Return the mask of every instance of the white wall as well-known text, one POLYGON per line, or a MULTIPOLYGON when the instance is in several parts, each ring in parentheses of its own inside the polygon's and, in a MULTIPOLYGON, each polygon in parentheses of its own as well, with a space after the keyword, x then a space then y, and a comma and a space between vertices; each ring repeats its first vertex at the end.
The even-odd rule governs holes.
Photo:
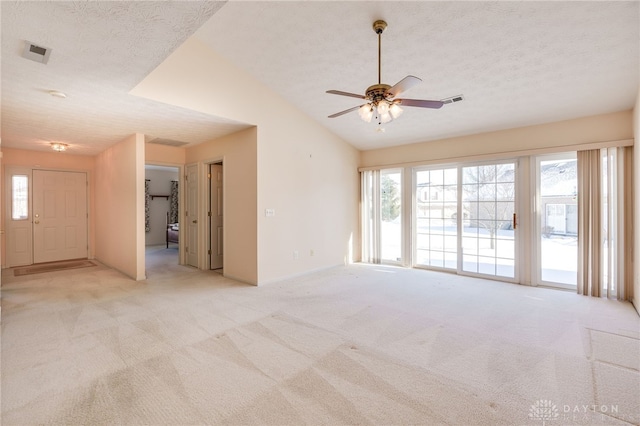
POLYGON ((131 92, 133 94, 257 126, 257 206, 255 214, 257 240, 252 244, 256 247, 258 267, 258 284, 344 263, 359 258, 359 176, 357 171, 359 154, 357 150, 293 107, 245 72, 232 64, 195 38, 191 38, 175 51, 131 92), (265 217, 265 209, 275 209, 275 217, 265 217), (270 100, 267 109, 258 100, 270 100), (299 258, 293 258, 296 250, 299 258))
MULTIPOLYGON (((147 246, 154 245, 162 245, 166 243, 166 216, 169 211, 170 205, 170 199, 157 197, 149 201, 150 231, 145 233, 145 243, 147 246)), ((145 168, 145 179, 149 179, 150 195, 170 195, 171 185, 171 181, 178 181, 178 169, 172 170, 154 170, 145 168)))
POLYGON ((544 124, 453 138, 361 152, 361 167, 367 167, 428 161, 446 162, 473 158, 477 160, 483 156, 493 159, 502 154, 512 157, 528 155, 537 150, 548 150, 556 152, 577 150, 581 146, 612 141, 631 140, 633 136, 633 122, 631 110, 614 113, 544 124))
POLYGON ((96 259, 136 280, 145 279, 144 196, 144 135, 136 133, 104 151, 96 157, 95 167, 96 209, 95 213, 96 221, 95 231, 96 237, 96 246, 95 255, 96 259))

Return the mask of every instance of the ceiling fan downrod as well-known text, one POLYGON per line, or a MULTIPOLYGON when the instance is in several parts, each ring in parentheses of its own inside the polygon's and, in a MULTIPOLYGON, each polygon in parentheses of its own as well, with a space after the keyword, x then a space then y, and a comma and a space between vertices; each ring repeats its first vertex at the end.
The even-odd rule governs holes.
POLYGON ((374 31, 378 36, 378 84, 381 85, 381 36, 383 32, 387 27, 387 23, 382 20, 378 20, 373 23, 373 27, 374 31))

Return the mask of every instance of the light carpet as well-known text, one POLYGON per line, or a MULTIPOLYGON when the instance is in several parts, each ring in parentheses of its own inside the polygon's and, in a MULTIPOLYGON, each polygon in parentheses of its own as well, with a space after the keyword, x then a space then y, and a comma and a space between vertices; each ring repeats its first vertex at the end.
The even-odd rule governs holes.
POLYGON ((638 424, 640 420, 640 319, 629 303, 580 296, 568 292, 522 286, 435 272, 356 264, 259 287, 243 285, 216 274, 176 265, 176 250, 154 249, 148 251, 148 279, 137 283, 104 266, 20 277, 4 270, 2 288, 2 424, 7 425, 52 424, 137 424, 359 424, 544 425, 585 424, 638 424))

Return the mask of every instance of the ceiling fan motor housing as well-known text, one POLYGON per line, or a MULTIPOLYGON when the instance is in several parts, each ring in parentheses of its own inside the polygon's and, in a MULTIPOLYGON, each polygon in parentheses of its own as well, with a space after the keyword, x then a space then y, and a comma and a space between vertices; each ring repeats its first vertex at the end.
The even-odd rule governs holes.
POLYGON ((372 102, 376 103, 387 98, 388 94, 387 95, 387 90, 391 88, 391 86, 386 84, 376 84, 367 88, 365 97, 372 102))

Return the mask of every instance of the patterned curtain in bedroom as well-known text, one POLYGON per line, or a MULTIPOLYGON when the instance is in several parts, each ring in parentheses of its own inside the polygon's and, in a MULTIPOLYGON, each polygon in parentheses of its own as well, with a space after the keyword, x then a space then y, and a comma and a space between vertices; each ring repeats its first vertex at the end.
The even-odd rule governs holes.
POLYGON ((151 199, 149 191, 150 186, 150 182, 147 178, 145 181, 145 232, 150 232, 150 199, 151 199))
POLYGON ((171 181, 170 202, 170 206, 169 223, 179 223, 179 192, 178 181, 171 181))

